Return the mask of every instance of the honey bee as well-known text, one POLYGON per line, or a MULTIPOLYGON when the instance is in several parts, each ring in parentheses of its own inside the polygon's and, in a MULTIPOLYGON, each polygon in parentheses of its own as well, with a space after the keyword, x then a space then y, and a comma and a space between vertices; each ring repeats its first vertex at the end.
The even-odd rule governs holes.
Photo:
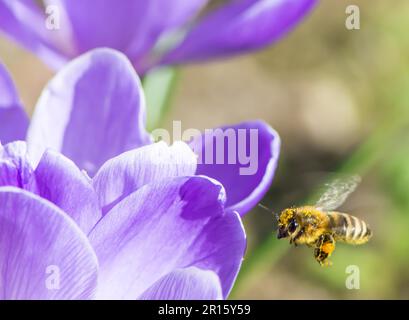
POLYGON ((321 266, 327 266, 332 264, 328 259, 334 250, 337 241, 355 245, 364 244, 371 238, 372 233, 368 225, 362 220, 349 214, 333 211, 344 203, 348 196, 355 190, 361 179, 357 176, 353 176, 345 179, 337 179, 328 185, 327 191, 323 193, 315 205, 311 205, 289 208, 282 211, 278 217, 278 226, 277 239, 290 238, 290 244, 298 245, 305 244, 310 247, 314 247, 314 257, 321 266))

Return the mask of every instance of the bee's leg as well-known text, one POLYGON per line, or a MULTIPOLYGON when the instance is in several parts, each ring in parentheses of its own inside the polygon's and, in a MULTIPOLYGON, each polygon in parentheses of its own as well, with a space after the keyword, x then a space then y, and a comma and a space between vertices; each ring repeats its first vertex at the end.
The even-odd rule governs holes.
POLYGON ((294 246, 297 246, 298 245, 297 241, 304 233, 304 229, 300 229, 296 235, 294 237, 290 238, 290 244, 294 244, 294 246))
POLYGON ((332 235, 328 233, 325 233, 320 236, 316 243, 314 251, 314 256, 315 258, 321 266, 327 266, 331 265, 331 263, 328 259, 328 258, 334 250, 335 248, 335 241, 332 235))
POLYGON ((297 247, 296 239, 290 238, 290 243, 289 241, 290 245, 293 244, 294 244, 295 247, 297 247))

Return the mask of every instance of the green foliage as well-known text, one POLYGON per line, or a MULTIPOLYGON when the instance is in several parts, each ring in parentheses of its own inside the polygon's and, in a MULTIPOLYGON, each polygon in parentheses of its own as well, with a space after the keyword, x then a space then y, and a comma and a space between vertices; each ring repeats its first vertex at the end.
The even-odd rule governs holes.
POLYGON ((178 76, 178 70, 173 67, 163 67, 151 71, 144 77, 142 82, 146 98, 147 108, 147 127, 149 131, 151 131, 159 126, 167 111, 170 106, 172 95, 176 85, 178 76))
MULTIPOLYGON (((408 298, 409 270, 409 42, 407 34, 409 6, 403 2, 393 8, 376 1, 371 9, 362 3, 361 8, 363 16, 362 30, 350 34, 339 32, 344 40, 341 52, 336 51, 334 43, 325 48, 324 28, 311 28, 315 32, 321 32, 321 42, 314 42, 315 34, 305 29, 299 33, 308 40, 301 43, 306 52, 312 50, 316 54, 322 54, 322 65, 314 64, 315 59, 307 63, 322 69, 316 71, 324 74, 333 72, 348 85, 355 98, 362 104, 363 125, 367 125, 368 130, 365 139, 358 144, 353 152, 346 154, 334 174, 328 175, 326 180, 330 181, 339 175, 358 174, 377 192, 371 200, 382 198, 384 211, 376 215, 367 211, 368 223, 375 226, 373 239, 366 246, 356 247, 339 244, 332 258, 333 266, 329 268, 319 268, 310 251, 297 250, 297 260, 288 251, 294 249, 285 242, 282 244, 273 236, 266 237, 260 245, 247 254, 232 297, 240 291, 245 291, 256 277, 260 279, 267 274, 273 277, 280 277, 272 272, 279 263, 279 269, 286 268, 293 277, 324 289, 333 297, 348 299, 361 298, 408 298), (348 265, 356 265, 360 267, 361 283, 361 290, 347 290, 345 284, 346 275, 345 270, 348 265), (332 59, 324 59, 329 52, 332 59)), ((308 203, 317 196, 321 186, 317 186, 302 203, 308 203)), ((274 68, 280 70, 281 64, 269 57, 269 61, 275 61, 274 68)), ((265 63, 268 59, 265 53, 261 57, 265 63)), ((334 37, 334 30, 327 31, 334 37)), ((317 23, 322 24, 322 20, 318 18, 317 23)), ((298 69, 308 67, 297 65, 298 69)), ((330 17, 331 13, 322 9, 330 17)), ((286 168, 285 163, 281 168, 286 168)))

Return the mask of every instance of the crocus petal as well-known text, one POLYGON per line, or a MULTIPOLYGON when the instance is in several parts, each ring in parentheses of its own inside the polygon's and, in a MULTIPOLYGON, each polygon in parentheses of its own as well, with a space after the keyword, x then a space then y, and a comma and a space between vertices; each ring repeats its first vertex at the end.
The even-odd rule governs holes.
POLYGON ((213 271, 199 269, 195 267, 191 267, 189 268, 176 270, 163 277, 159 280, 146 291, 143 294, 139 299, 146 300, 218 300, 222 299, 222 295, 219 278, 213 271))
POLYGON ((164 58, 163 63, 177 63, 191 61, 197 61, 237 54, 261 48, 270 44, 278 40, 296 25, 312 8, 317 0, 241 0, 237 1, 233 1, 212 13, 211 13, 195 26, 188 34, 179 46, 178 46, 164 58))
POLYGON ((45 199, 49 200, 60 208, 74 220, 86 235, 101 217, 101 211, 98 202, 97 196, 89 180, 75 165, 72 161, 60 154, 50 150, 46 150, 34 173, 36 186, 36 193, 45 199))
POLYGON ((91 232, 89 237, 100 263, 100 271, 97 298, 136 299, 164 276, 178 269, 192 267, 215 272, 220 280, 223 297, 228 295, 240 266, 245 248, 245 235, 239 216, 232 212, 223 212, 225 198, 222 186, 206 177, 180 177, 146 185, 124 199, 105 215, 91 232))
POLYGON ((192 140, 191 147, 199 156, 196 174, 210 177, 217 180, 225 187, 227 195, 227 209, 239 212, 242 216, 259 202, 270 187, 278 161, 280 144, 279 136, 274 130, 262 121, 246 122, 230 127, 224 127, 208 131, 192 140))
POLYGON ((86 237, 68 216, 51 203, 23 190, 11 187, 0 187, 0 288, 0 299, 85 299, 92 298, 97 280, 97 261, 94 253, 86 237))
POLYGON ((113 157, 126 151, 150 143, 150 137, 144 128, 145 120, 145 106, 144 97, 139 79, 130 63, 124 55, 111 49, 96 49, 74 60, 63 69, 52 79, 43 92, 36 107, 29 129, 27 137, 30 154, 36 164, 47 147, 62 153, 72 160, 82 169, 93 175, 104 162, 113 157))
POLYGON ((91 229, 101 217, 101 212, 97 196, 89 178, 75 166, 73 162, 61 154, 51 150, 46 150, 35 170, 31 166, 26 143, 22 141, 17 141, 0 147, 0 186, 13 186, 30 191, 48 200, 56 205, 71 217, 84 232, 88 233, 91 229))
POLYGON ((149 183, 162 180, 170 177, 185 176, 193 176, 196 170, 197 158, 189 146, 182 142, 176 142, 170 147, 164 141, 139 148, 122 154, 106 162, 98 172, 93 180, 93 185, 99 197, 101 207, 106 212, 121 200, 144 185, 149 183))
POLYGON ((0 142, 4 144, 12 141, 24 139, 28 125, 28 118, 19 100, 15 87, 11 78, 4 66, 0 62, 0 142))
POLYGON ((0 186, 13 186, 35 192, 35 184, 33 184, 33 169, 30 163, 27 152, 27 146, 25 142, 21 141, 16 141, 3 146, 0 143, 0 186))
POLYGON ((0 186, 14 186, 18 187, 18 180, 19 174, 18 170, 15 166, 14 164, 9 161, 2 159, 0 159, 0 186))
POLYGON ((58 5, 70 22, 78 52, 82 53, 97 47, 109 47, 123 52, 137 65, 139 61, 155 44, 161 34, 167 30, 183 24, 203 6, 209 0, 169 0, 165 1, 161 0, 138 1, 130 0, 121 0, 120 2, 109 0, 70 1, 66 0, 47 0, 48 4, 58 5))
POLYGON ((52 67, 60 67, 66 62, 69 56, 69 45, 68 36, 63 23, 58 30, 54 29, 47 29, 46 24, 47 18, 35 1, 31 0, 2 0, 0 3, 0 29, 8 36, 41 58, 44 62, 52 67))

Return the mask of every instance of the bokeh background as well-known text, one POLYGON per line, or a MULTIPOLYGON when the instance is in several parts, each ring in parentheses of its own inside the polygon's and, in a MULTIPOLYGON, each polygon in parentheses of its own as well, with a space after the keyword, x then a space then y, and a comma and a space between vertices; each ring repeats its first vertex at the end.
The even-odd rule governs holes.
MULTIPOLYGON (((334 1, 322 1, 313 13, 290 35, 272 47, 257 53, 223 61, 180 68, 169 108, 160 126, 171 130, 173 120, 181 120, 183 129, 192 128, 205 129, 252 119, 263 119, 278 131, 282 140, 281 156, 278 170, 271 189, 261 203, 276 211, 289 206, 308 203, 332 174, 360 174, 364 181, 341 209, 367 220, 375 235, 369 244, 357 248, 339 244, 332 258, 332 268, 321 268, 313 258, 311 248, 290 247, 287 241, 276 241, 272 214, 257 207, 243 219, 249 242, 245 261, 230 299, 247 299, 409 299, 409 18, 409 2, 405 0, 339 0, 334 1), (359 5, 361 15, 361 30, 345 29, 345 9, 350 4, 359 5), (357 265, 360 270, 360 290, 348 290, 345 286, 347 265, 357 265)), ((0 35, 0 57, 12 74, 25 105, 31 114, 41 90, 54 73, 36 58, 0 35)))

